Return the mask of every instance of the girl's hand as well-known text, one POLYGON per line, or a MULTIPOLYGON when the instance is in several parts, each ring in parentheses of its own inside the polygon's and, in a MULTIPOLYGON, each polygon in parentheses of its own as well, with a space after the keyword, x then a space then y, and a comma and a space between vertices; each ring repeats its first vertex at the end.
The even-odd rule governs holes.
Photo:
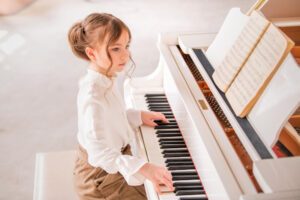
POLYGON ((153 164, 147 163, 141 167, 139 171, 144 177, 152 182, 154 186, 157 193, 161 194, 161 191, 159 185, 165 185, 170 191, 174 191, 174 187, 173 186, 171 173, 164 167, 157 166, 153 164))
POLYGON ((144 125, 150 126, 153 127, 158 125, 153 121, 156 120, 160 120, 164 122, 165 123, 169 123, 169 122, 164 115, 165 114, 163 114, 159 112, 145 111, 141 111, 141 115, 142 121, 144 125))

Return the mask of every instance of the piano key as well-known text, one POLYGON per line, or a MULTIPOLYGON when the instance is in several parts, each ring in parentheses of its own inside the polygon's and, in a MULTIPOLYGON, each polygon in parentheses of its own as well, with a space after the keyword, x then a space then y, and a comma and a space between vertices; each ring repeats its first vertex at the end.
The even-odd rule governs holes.
POLYGON ((166 97, 164 93, 160 93, 162 94, 146 94, 143 96, 148 97, 162 97, 160 96, 166 97))
POLYGON ((150 109, 151 111, 160 112, 169 112, 173 111, 169 108, 154 108, 154 107, 150 109))
POLYGON ((159 125, 154 127, 154 129, 176 129, 180 128, 176 125, 169 125, 165 124, 167 125, 159 125))
POLYGON ((188 158, 168 158, 167 160, 166 158, 166 163, 193 163, 192 159, 188 158))
POLYGON ((153 95, 151 96, 146 96, 146 99, 157 98, 166 98, 166 96, 164 95, 153 95))
POLYGON ((157 99, 163 99, 167 100, 166 96, 150 96, 146 98, 146 100, 157 99))
POLYGON ((148 107, 149 109, 154 108, 167 108, 171 109, 172 108, 168 105, 170 104, 163 103, 165 104, 154 104, 148 105, 148 107))
POLYGON ((188 170, 195 169, 194 166, 195 165, 182 165, 180 166, 171 166, 167 167, 169 171, 170 170, 188 170))
POLYGON ((155 123, 161 126, 168 126, 173 125, 174 127, 174 125, 178 126, 177 122, 173 122, 169 121, 170 122, 157 122, 155 123))
POLYGON ((186 165, 193 165, 193 163, 188 161, 176 162, 167 162, 165 161, 167 167, 183 166, 186 165))
POLYGON ((180 133, 180 130, 178 129, 174 129, 170 130, 157 130, 156 133, 180 133))
POLYGON ((196 171, 194 170, 190 170, 188 171, 175 171, 171 172, 172 176, 178 176, 176 175, 180 176, 183 175, 181 176, 188 175, 198 175, 196 171))
POLYGON ((179 186, 193 186, 194 185, 195 186, 202 185, 201 181, 187 181, 183 182, 174 182, 173 185, 174 187, 179 186))
POLYGON ((162 122, 161 120, 154 120, 155 123, 159 125, 170 124, 174 125, 178 125, 176 121, 174 120, 169 120, 168 119, 169 123, 162 122))
POLYGON ((159 146, 163 149, 178 148, 182 148, 187 146, 185 144, 181 145, 183 144, 164 144, 159 146))
POLYGON ((163 113, 166 118, 169 119, 174 119, 174 115, 172 114, 167 113, 163 113))
POLYGON ((181 175, 175 175, 177 176, 172 176, 172 180, 195 180, 199 179, 197 175, 183 175, 185 176, 181 175))
POLYGON ((175 187, 175 191, 184 190, 203 190, 203 186, 202 185, 198 185, 196 186, 197 185, 193 185, 191 186, 177 186, 175 187))
POLYGON ((159 143, 160 145, 167 144, 184 144, 186 143, 182 140, 183 141, 172 141, 168 140, 170 141, 160 141, 159 143))
POLYGON ((178 136, 173 137, 175 136, 169 137, 158 138, 158 141, 166 139, 179 139, 183 140, 183 139, 182 135, 178 136))
POLYGON ((166 153, 162 156, 165 158, 180 157, 190 157, 190 154, 188 153, 166 153))
POLYGON ((189 153, 187 149, 179 149, 181 150, 175 149, 177 150, 163 150, 162 153, 189 153))
POLYGON ((149 100, 146 100, 148 104, 149 103, 168 103, 168 101, 167 100, 159 99, 153 99, 149 100))
POLYGON ((177 191, 175 192, 176 196, 190 195, 205 194, 205 191, 203 190, 179 190, 181 191, 177 191))

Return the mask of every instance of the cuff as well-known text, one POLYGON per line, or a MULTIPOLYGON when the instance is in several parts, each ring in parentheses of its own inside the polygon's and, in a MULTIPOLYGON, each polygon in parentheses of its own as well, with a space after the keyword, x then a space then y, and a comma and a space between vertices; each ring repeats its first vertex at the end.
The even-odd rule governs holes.
POLYGON ((128 120, 132 128, 134 129, 142 125, 143 124, 141 116, 141 111, 139 110, 133 109, 129 109, 127 110, 126 111, 128 120))
POLYGON ((125 155, 121 155, 116 161, 120 173, 121 173, 128 184, 128 185, 135 186, 143 184, 145 180, 145 177, 138 173, 139 169, 145 164, 146 164, 146 161, 140 158, 138 158, 133 156, 125 155))

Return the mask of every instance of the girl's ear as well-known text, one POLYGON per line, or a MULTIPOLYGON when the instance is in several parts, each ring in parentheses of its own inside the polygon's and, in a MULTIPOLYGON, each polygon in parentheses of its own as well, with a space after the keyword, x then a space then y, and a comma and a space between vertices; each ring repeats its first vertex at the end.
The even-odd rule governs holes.
POLYGON ((88 57, 91 61, 95 61, 96 59, 95 53, 94 49, 93 49, 90 47, 86 47, 85 52, 88 57))

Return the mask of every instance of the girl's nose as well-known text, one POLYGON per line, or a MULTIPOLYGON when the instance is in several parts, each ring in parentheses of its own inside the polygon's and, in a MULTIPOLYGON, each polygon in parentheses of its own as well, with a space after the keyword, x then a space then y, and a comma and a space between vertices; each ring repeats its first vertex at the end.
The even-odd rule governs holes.
POLYGON ((123 61, 124 60, 128 60, 130 54, 128 50, 124 50, 121 57, 123 61))

